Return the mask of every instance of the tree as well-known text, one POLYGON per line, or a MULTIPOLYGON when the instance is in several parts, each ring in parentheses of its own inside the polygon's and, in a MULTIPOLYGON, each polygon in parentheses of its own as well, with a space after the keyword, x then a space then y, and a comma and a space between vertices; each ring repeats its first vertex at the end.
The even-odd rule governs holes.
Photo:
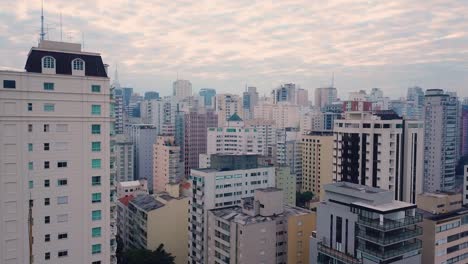
POLYGON ((125 251, 121 255, 121 259, 119 259, 119 263, 124 264, 175 264, 175 257, 170 253, 165 251, 163 244, 160 244, 158 248, 154 251, 149 250, 145 249, 133 249, 125 251))
POLYGON ((296 205, 300 207, 305 207, 307 203, 313 199, 314 198, 314 194, 311 192, 309 191, 301 193, 299 192, 296 193, 296 205))

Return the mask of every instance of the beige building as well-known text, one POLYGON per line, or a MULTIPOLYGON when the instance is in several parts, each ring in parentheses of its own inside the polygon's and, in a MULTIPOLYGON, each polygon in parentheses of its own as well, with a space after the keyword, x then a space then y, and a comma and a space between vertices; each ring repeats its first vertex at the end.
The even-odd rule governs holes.
POLYGON ((332 133, 322 132, 310 132, 302 136, 302 181, 301 192, 309 191, 315 194, 316 198, 318 194, 321 200, 323 199, 324 195, 323 185, 330 183, 332 183, 333 169, 333 150, 334 138, 332 133))
POLYGON ((254 111, 254 118, 258 119, 275 120, 276 128, 299 127, 300 121, 300 106, 286 102, 282 102, 277 104, 270 104, 266 103, 255 106, 254 111))
POLYGON ((176 145, 175 142, 174 136, 158 136, 156 144, 154 144, 153 155, 154 160, 153 163, 153 176, 154 174, 153 186, 154 192, 161 192, 166 191, 166 184, 171 183, 179 183, 183 178, 183 164, 180 160, 180 146, 176 145))
POLYGON ((275 181, 276 183, 276 187, 282 190, 283 192, 284 204, 293 205, 297 204, 296 203, 296 192, 297 188, 296 183, 296 174, 292 172, 291 173, 291 168, 288 166, 278 166, 275 171, 275 175, 276 177, 275 181))
POLYGON ((461 194, 444 192, 438 193, 424 193, 417 196, 418 206, 423 214, 424 220, 420 225, 423 229, 422 239, 422 263, 426 264, 455 263, 467 263, 468 259, 468 208, 462 205, 462 198, 461 194))
POLYGON ((301 208, 283 205, 283 191, 274 187, 255 190, 254 197, 244 198, 241 206, 237 206, 212 210, 208 212, 208 252, 207 263, 237 263, 241 264, 260 263, 270 264, 277 263, 309 263, 309 238, 314 228, 314 216, 312 212, 301 208))
POLYGON ((188 211, 189 199, 185 196, 179 196, 178 188, 168 188, 169 192, 162 192, 155 195, 147 195, 129 196, 119 199, 118 206, 118 234, 121 239, 124 249, 136 248, 152 250, 156 250, 160 244, 164 244, 164 249, 175 257, 176 264, 187 264, 187 244, 188 236, 186 227, 188 226, 188 211))
POLYGON ((218 94, 215 101, 216 107, 215 107, 218 118, 218 127, 222 127, 226 125, 227 120, 235 113, 239 116, 243 116, 242 99, 240 96, 232 94, 218 94))

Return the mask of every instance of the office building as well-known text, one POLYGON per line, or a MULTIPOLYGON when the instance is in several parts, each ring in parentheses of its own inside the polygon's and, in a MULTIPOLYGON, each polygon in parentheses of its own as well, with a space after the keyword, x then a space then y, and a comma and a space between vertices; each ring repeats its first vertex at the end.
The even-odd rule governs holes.
POLYGON ((394 195, 392 191, 344 182, 325 185, 325 200, 319 203, 317 207, 317 222, 316 231, 311 238, 311 263, 334 263, 359 264, 364 263, 368 264, 379 263, 417 264, 421 263, 421 253, 422 243, 417 237, 421 235, 422 229, 416 225, 422 221, 422 216, 416 210, 416 205, 409 203, 394 200, 394 195))
POLYGON ((127 87, 123 87, 121 88, 123 92, 123 97, 124 107, 128 107, 130 103, 130 98, 132 97, 133 93, 133 88, 127 87))
POLYGON ((147 124, 133 124, 129 129, 129 134, 135 149, 134 160, 134 180, 144 179, 148 179, 148 184, 151 194, 153 190, 153 146, 156 142, 157 135, 157 131, 155 126, 147 124))
POLYGON ((422 88, 415 86, 417 87, 409 87, 407 91, 407 96, 406 100, 408 105, 406 114, 406 118, 409 119, 422 120, 424 115, 425 96, 422 88))
POLYGON ((430 89, 426 91, 425 99, 424 114, 425 129, 424 138, 425 145, 424 156, 424 192, 434 192, 438 190, 449 191, 455 187, 455 168, 459 158, 460 138, 460 114, 458 97, 450 93, 445 93, 440 89, 430 89))
POLYGON ((308 90, 307 90, 300 88, 296 91, 297 100, 296 101, 297 105, 304 107, 308 107, 310 105, 308 93, 308 90))
POLYGON ((324 191, 323 186, 333 182, 333 147, 335 138, 331 132, 309 132, 309 133, 302 135, 302 179, 301 192, 312 192, 317 197, 324 198, 324 191))
POLYGON ((214 108, 215 102, 216 90, 211 88, 203 88, 199 91, 199 95, 202 97, 203 97, 204 106, 208 108, 214 108))
POLYGON ((153 161, 154 170, 153 171, 154 179, 153 184, 153 190, 156 192, 161 192, 166 191, 166 184, 175 184, 180 183, 183 179, 184 171, 184 167, 183 163, 181 159, 180 146, 175 144, 174 136, 158 136, 156 144, 154 144, 153 161))
POLYGON ((468 103, 462 105, 461 114, 461 150, 460 157, 462 157, 468 155, 468 103))
POLYGON ((308 237, 313 230, 313 212, 293 206, 283 205, 282 190, 275 188, 263 188, 255 190, 254 197, 244 198, 241 205, 211 210, 208 213, 208 254, 207 263, 268 263, 272 264, 279 263, 309 263, 308 245, 309 245, 308 237))
POLYGON ((243 94, 243 118, 246 120, 252 119, 254 114, 254 107, 258 104, 258 100, 259 96, 256 87, 248 87, 244 93, 243 94))
POLYGON ((113 103, 115 122, 115 133, 118 134, 123 134, 124 132, 124 125, 126 118, 125 119, 125 114, 123 102, 123 93, 122 89, 118 88, 113 88, 115 89, 112 89, 114 101, 113 103))
POLYGON ((277 88, 272 90, 271 95, 273 99, 273 104, 278 104, 276 103, 284 102, 292 104, 296 104, 297 103, 296 96, 296 85, 293 83, 285 83, 287 84, 283 84, 277 88))
POLYGON ((160 97, 159 98, 159 93, 155 91, 147 91, 149 92, 145 92, 144 96, 144 100, 148 100, 159 99, 160 97))
POLYGON ((221 127, 225 126, 228 119, 235 113, 239 116, 243 116, 242 99, 238 95, 228 94, 217 94, 216 97, 216 112, 218 116, 218 126, 221 127))
POLYGON ((466 263, 468 256, 468 208, 462 205, 462 195, 448 192, 439 192, 437 193, 425 193, 418 196, 418 208, 422 214, 424 219, 420 226, 423 230, 421 238, 422 242, 422 263, 426 264, 453 263, 466 263))
POLYGON ((135 177, 134 169, 134 159, 135 151, 133 142, 125 135, 121 134, 116 136, 115 139, 114 151, 115 153, 115 160, 116 176, 115 180, 118 182, 129 181, 133 181, 135 177))
POLYGON ((275 187, 275 174, 274 167, 259 166, 256 155, 212 155, 211 160, 211 167, 206 169, 191 169, 190 181, 193 187, 193 195, 191 199, 191 206, 189 209, 189 263, 205 264, 208 259, 208 238, 207 240, 208 224, 206 221, 208 210, 222 208, 241 204, 241 199, 254 196, 254 191, 260 188, 275 187))
POLYGON ((314 105, 317 109, 321 109, 327 105, 329 105, 336 101, 337 101, 337 89, 333 87, 326 87, 322 88, 316 88, 315 90, 314 99, 315 103, 314 105))
POLYGON ((166 97, 161 99, 147 100, 141 103, 141 115, 143 123, 152 124, 155 126, 158 135, 174 134, 175 124, 175 117, 178 107, 178 102, 176 97, 166 97))
POLYGON ((336 142, 334 146, 333 165, 334 181, 344 181, 390 190, 395 194, 394 198, 398 200, 415 203, 417 194, 422 193, 423 161, 421 154, 423 150, 423 121, 406 120, 402 119, 392 111, 378 111, 373 114, 365 112, 349 112, 345 114, 345 119, 335 121, 334 132, 336 142))
POLYGON ((180 100, 190 96, 192 96, 192 85, 190 81, 186 80, 181 80, 179 79, 173 82, 173 93, 172 95, 178 100, 180 100))
POLYGON ((1 139, 0 154, 1 158, 0 171, 1 184, 0 199, 0 264, 25 263, 116 263, 115 252, 116 243, 111 230, 112 217, 111 186, 111 143, 112 123, 111 94, 107 68, 99 53, 83 52, 80 44, 41 40, 38 47, 32 47, 28 54, 24 71, 0 71, 0 129, 1 139))

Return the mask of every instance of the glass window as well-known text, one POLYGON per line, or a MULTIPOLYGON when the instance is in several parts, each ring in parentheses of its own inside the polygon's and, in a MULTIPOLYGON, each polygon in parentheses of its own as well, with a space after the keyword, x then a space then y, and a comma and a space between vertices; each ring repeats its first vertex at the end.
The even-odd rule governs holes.
POLYGON ((59 240, 63 239, 67 239, 68 238, 68 234, 66 233, 60 233, 58 234, 58 238, 59 240))
POLYGON ((58 252, 58 257, 61 258, 59 257, 64 257, 68 256, 68 251, 66 250, 62 250, 58 252))
POLYGON ((32 103, 28 103, 27 105, 28 111, 32 111, 33 109, 33 107, 32 103))
POLYGON ((43 131, 46 132, 50 132, 50 128, 49 124, 44 124, 44 125, 43 129, 44 127, 43 131))
POLYGON ((50 204, 50 198, 44 198, 44 204, 45 206, 49 206, 50 204))
POLYGON ((55 59, 53 57, 47 56, 43 58, 43 68, 55 68, 55 59))
POLYGON ((46 103, 45 105, 44 103, 43 110, 46 112, 54 112, 55 110, 55 106, 54 104, 46 103))
POLYGON ((97 186, 101 185, 101 176, 92 176, 92 186, 97 186))
POLYGON ((101 113, 101 105, 92 105, 91 114, 94 115, 100 115, 101 113))
POLYGON ((3 80, 3 88, 14 89, 16 88, 16 81, 14 80, 3 80))
POLYGON ((101 126, 98 124, 94 124, 91 126, 91 130, 92 134, 100 134, 101 132, 101 126))
POLYGON ((50 167, 50 161, 45 161, 44 164, 44 169, 49 169, 50 167))
POLYGON ((91 88, 92 92, 97 92, 98 94, 101 90, 101 86, 99 85, 92 85, 91 88))
POLYGON ((97 152, 101 151, 101 142, 97 141, 99 142, 92 142, 92 152, 97 152))
POLYGON ((44 145, 44 151, 49 151, 50 149, 50 143, 44 143, 43 147, 44 145))
POLYGON ((28 132, 32 132, 33 130, 33 125, 32 124, 28 124, 28 132))
POLYGON ((84 70, 84 61, 80 59, 77 59, 73 60, 73 70, 80 70, 80 71, 84 70))
POLYGON ((34 184, 32 180, 30 180, 28 184, 29 184, 29 189, 32 189, 34 186, 34 184))
POLYGON ((57 186, 67 186, 67 179, 58 179, 57 182, 57 186))
POLYGON ((68 196, 60 196, 58 197, 57 198, 57 204, 59 205, 64 204, 68 204, 68 196))
POLYGON ((50 252, 46 252, 45 255, 45 260, 50 260, 50 252))
POLYGON ((44 240, 46 242, 50 242, 50 234, 46 234, 44 240))
POLYGON ((46 90, 54 90, 54 83, 45 82, 43 85, 43 89, 46 90))
POLYGON ((100 203, 101 201, 101 193, 93 193, 92 196, 92 203, 100 203))
POLYGON ((96 244, 92 245, 92 254, 97 254, 101 253, 101 244, 96 244))
POLYGON ((44 179, 44 187, 50 187, 50 180, 46 179, 45 181, 44 179))
POLYGON ((67 161, 58 161, 57 163, 57 167, 60 168, 64 168, 68 167, 68 165, 67 161))
POLYGON ((101 167, 101 159, 92 159, 92 168, 95 169, 100 169, 101 167))
POLYGON ((101 237, 101 227, 94 227, 96 228, 92 228, 92 237, 101 237))
POLYGON ((92 213, 92 221, 102 220, 101 219, 101 210, 93 210, 92 213))
POLYGON ((28 162, 28 168, 29 170, 33 170, 33 162, 28 162))
POLYGON ((45 216, 44 218, 44 222, 45 224, 49 224, 50 222, 50 216, 45 216))
POLYGON ((60 214, 62 215, 57 215, 57 222, 61 223, 62 222, 68 222, 68 214, 60 214))

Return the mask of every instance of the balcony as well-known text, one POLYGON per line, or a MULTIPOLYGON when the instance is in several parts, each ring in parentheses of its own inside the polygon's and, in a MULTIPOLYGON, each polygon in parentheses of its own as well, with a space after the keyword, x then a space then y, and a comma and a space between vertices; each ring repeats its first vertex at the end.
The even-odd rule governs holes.
POLYGON ((385 232, 387 233, 379 232, 374 232, 374 234, 371 232, 367 232, 363 230, 358 230, 356 236, 364 240, 378 244, 382 246, 386 246, 397 243, 414 238, 422 234, 422 228, 415 225, 415 229, 405 228, 401 230, 396 230, 396 233, 385 232))
POLYGON ((409 242, 405 242, 397 246, 392 248, 392 246, 388 247, 371 246, 367 246, 361 241, 358 242, 357 250, 361 251, 365 254, 368 254, 381 260, 385 260, 402 255, 412 251, 422 249, 422 243, 420 239, 415 239, 409 242))
POLYGON ((337 250, 332 248, 328 247, 320 242, 317 245, 318 253, 320 253, 328 256, 339 261, 349 264, 362 264, 361 260, 356 258, 353 256, 337 250))
POLYGON ((382 222, 381 224, 379 219, 375 219, 369 218, 363 216, 359 216, 358 219, 357 224, 360 225, 369 227, 380 231, 384 231, 384 232, 405 227, 408 226, 416 224, 422 221, 423 218, 421 213, 416 213, 415 216, 407 216, 401 219, 396 220, 384 218, 383 223, 382 222))

